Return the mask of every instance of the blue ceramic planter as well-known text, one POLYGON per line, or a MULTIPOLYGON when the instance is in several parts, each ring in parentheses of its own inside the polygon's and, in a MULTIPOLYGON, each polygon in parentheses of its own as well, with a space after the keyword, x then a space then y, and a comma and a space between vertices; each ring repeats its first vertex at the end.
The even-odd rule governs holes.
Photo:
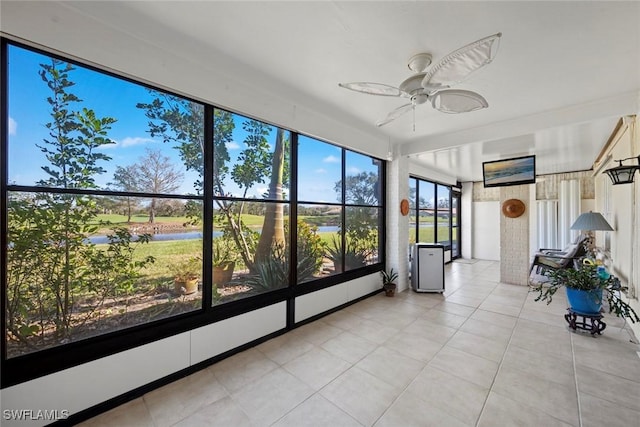
POLYGON ((573 311, 579 314, 594 315, 599 313, 602 305, 602 289, 587 291, 569 288, 567 286, 566 291, 567 298, 570 306, 573 311))

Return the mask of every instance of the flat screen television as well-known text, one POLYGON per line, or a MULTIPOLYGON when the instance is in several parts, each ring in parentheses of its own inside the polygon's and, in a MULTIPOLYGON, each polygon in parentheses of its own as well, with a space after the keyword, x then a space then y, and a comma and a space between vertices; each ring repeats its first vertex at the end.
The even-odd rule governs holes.
POLYGON ((535 183, 535 155, 526 156, 508 159, 485 162, 483 162, 483 175, 484 187, 492 187, 518 185, 535 183))

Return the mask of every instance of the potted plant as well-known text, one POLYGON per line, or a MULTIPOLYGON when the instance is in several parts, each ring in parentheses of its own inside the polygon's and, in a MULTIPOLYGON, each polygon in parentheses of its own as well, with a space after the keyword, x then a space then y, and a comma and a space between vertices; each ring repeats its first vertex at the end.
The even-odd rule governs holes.
POLYGON ((214 238, 212 263, 213 267, 213 281, 215 285, 221 286, 225 286, 231 281, 235 265, 235 255, 233 251, 233 248, 228 239, 222 238, 214 238))
POLYGON ((392 268, 388 273, 384 270, 380 272, 382 277, 383 287, 386 296, 393 297, 395 293, 397 286, 395 282, 399 275, 392 268))
MULTIPOLYGON (((531 289, 539 294, 534 301, 545 301, 550 304, 553 296, 560 287, 565 287, 571 312, 578 315, 590 317, 598 316, 601 311, 603 299, 607 300, 609 307, 609 311, 620 317, 627 317, 634 323, 640 319, 632 307, 620 298, 621 285, 618 279, 608 274, 604 268, 591 263, 583 264, 570 268, 548 270, 545 274, 550 281, 539 283, 531 289)), ((568 322, 569 317, 565 316, 568 322)))
POLYGON ((176 292, 185 295, 191 294, 197 291, 200 278, 202 271, 202 265, 201 260, 197 257, 191 257, 173 265, 172 268, 174 276, 174 288, 176 292))

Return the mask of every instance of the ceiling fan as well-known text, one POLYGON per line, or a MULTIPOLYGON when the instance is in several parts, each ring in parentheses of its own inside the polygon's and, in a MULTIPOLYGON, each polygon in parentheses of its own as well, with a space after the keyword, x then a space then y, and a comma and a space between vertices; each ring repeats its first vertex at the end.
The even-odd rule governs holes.
POLYGON ((502 33, 497 33, 469 44, 448 54, 426 72, 432 60, 432 55, 428 53, 420 53, 413 56, 409 59, 408 66, 415 74, 405 80, 397 87, 379 83, 363 82, 339 83, 340 87, 363 93, 373 95, 409 98, 410 102, 393 110, 383 119, 377 122, 377 126, 382 126, 396 119, 407 112, 415 109, 416 105, 420 105, 430 101, 433 107, 441 112, 454 114, 473 111, 489 107, 487 101, 478 93, 466 90, 450 89, 450 87, 465 80, 474 72, 492 62, 496 53, 502 33))

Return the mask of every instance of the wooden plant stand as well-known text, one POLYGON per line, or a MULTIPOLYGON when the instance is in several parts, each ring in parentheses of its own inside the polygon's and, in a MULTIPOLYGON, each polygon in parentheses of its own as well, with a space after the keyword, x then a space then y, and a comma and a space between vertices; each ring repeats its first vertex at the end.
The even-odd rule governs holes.
POLYGON ((591 335, 600 334, 606 327, 606 323, 600 320, 604 317, 600 314, 587 314, 574 311, 568 307, 567 312, 564 316, 571 329, 575 331, 578 329, 589 331, 591 335))

